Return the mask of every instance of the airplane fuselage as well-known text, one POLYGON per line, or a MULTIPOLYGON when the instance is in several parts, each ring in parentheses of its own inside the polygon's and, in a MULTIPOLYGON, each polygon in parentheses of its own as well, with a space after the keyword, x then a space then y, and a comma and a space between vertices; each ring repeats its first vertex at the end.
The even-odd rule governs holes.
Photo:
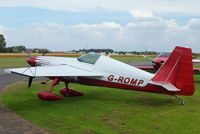
MULTIPOLYGON (((33 59, 31 65, 46 66, 65 65, 69 65, 73 67, 76 67, 81 68, 87 70, 97 70, 102 73, 104 73, 104 76, 78 77, 61 77, 61 81, 66 81, 78 83, 87 85, 100 86, 116 88, 141 91, 159 93, 170 93, 160 87, 158 88, 150 83, 152 78, 154 77, 154 74, 144 71, 129 65, 116 60, 106 56, 101 55, 95 64, 91 64, 78 61, 77 58, 54 57, 48 56, 39 56, 34 59, 34 62, 33 59)), ((48 77, 52 79, 54 78, 50 77, 48 77)), ((27 62, 30 64, 30 61, 27 62)))

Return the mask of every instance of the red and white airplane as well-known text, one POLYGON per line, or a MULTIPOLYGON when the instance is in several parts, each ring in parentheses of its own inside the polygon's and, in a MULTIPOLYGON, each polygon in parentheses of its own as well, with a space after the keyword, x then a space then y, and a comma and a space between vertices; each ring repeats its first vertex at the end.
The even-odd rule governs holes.
MULTIPOLYGON (((60 96, 52 93, 52 91, 55 85, 59 84, 59 82, 65 82, 66 87, 60 90, 60 93, 65 96, 79 96, 84 94, 77 91, 68 88, 68 84, 72 82, 89 85, 108 87, 139 91, 172 95, 178 97, 175 95, 182 95, 189 96, 193 95, 195 89, 194 88, 193 67, 192 60, 192 51, 190 48, 178 47, 177 45, 167 60, 161 68, 160 68, 156 74, 152 74, 137 68, 113 59, 109 57, 95 53, 86 54, 77 58, 51 57, 45 56, 31 57, 26 61, 33 67, 16 68, 10 69, 6 69, 7 72, 23 75, 29 77, 29 86, 31 86, 32 79, 35 77, 46 77, 53 80, 52 86, 49 91, 41 91, 37 94, 39 98, 45 100, 60 100, 64 98, 60 96)), ((178 98, 181 104, 184 102, 179 98, 178 98)))
MULTIPOLYGON (((152 57, 144 56, 144 58, 145 58, 151 61, 152 61, 152 66, 150 67, 151 66, 146 67, 145 65, 145 67, 143 66, 139 67, 139 65, 137 68, 145 70, 158 70, 169 57, 171 53, 172 52, 162 52, 154 59, 150 58, 152 57)), ((196 59, 193 59, 192 62, 195 63, 200 63, 200 60, 196 59)), ((193 71, 198 72, 200 72, 200 68, 193 68, 193 71)))

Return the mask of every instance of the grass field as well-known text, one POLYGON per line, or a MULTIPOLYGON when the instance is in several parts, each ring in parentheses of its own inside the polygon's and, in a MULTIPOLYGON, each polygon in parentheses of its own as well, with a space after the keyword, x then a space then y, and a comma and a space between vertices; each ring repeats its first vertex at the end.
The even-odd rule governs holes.
MULTIPOLYGON (((36 124, 48 131, 59 134, 139 134, 183 134, 200 133, 199 125, 200 121, 200 75, 195 75, 195 86, 196 90, 194 95, 190 97, 179 96, 184 100, 185 104, 184 106, 180 106, 178 100, 174 97, 166 95, 155 94, 116 89, 101 87, 80 85, 78 84, 70 84, 70 87, 76 90, 84 93, 84 96, 78 97, 67 97, 60 101, 42 101, 37 98, 37 93, 41 90, 49 90, 51 82, 47 85, 42 85, 38 82, 34 82, 31 88, 27 88, 27 83, 20 82, 10 85, 0 99, 0 102, 7 106, 15 112, 31 122, 36 124)), ((0 59, 0 67, 14 67, 29 66, 26 62, 27 57, 5 57, 0 59)), ((130 62, 147 61, 143 57, 112 57, 123 62, 130 62)), ((59 94, 59 89, 65 87, 62 83, 56 87, 55 93, 59 94)), ((199 68, 199 65, 195 66, 199 68)))
POLYGON ((196 63, 192 66, 195 68, 200 68, 200 64, 198 63, 196 63))
MULTIPOLYGON (((37 82, 33 83, 31 89, 27 88, 27 83, 21 83, 23 82, 16 83, 8 87, 6 91, 1 98, 1 102, 26 119, 40 126, 46 130, 59 134, 136 134, 134 133, 147 134, 195 134, 200 133, 199 125, 200 121, 200 81, 200 75, 195 75, 195 86, 196 90, 194 95, 190 97, 180 96, 184 101, 186 105, 181 106, 176 98, 172 96, 139 92, 117 89, 92 86, 87 86, 76 84, 70 84, 70 87, 84 93, 84 96, 78 97, 67 97, 60 101, 43 101, 37 98, 36 94, 41 90, 49 89, 50 85, 42 85, 37 82)), ((61 84, 56 87, 56 92, 58 95, 58 90, 65 86, 61 84)))
MULTIPOLYGON (((129 62, 138 62, 149 61, 146 59, 142 56, 135 57, 131 56, 122 57, 120 56, 111 56, 111 58, 113 58, 122 62, 128 63, 129 62)), ((154 57, 153 56, 153 58, 154 58, 154 57)))
POLYGON ((0 68, 15 67, 19 67, 28 66, 28 63, 26 61, 27 57, 0 57, 0 68))

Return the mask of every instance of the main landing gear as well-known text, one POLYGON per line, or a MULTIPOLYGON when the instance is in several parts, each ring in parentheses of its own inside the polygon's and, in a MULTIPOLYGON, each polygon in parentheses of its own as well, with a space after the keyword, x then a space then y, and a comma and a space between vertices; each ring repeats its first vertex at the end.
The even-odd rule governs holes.
POLYGON ((180 105, 184 105, 184 103, 182 99, 175 95, 171 95, 177 98, 179 100, 180 104, 180 105))
MULTIPOLYGON (((61 100, 64 98, 60 96, 59 95, 55 94, 52 93, 53 88, 58 84, 59 84, 59 80, 60 82, 59 78, 54 78, 52 85, 49 91, 41 91, 38 93, 38 97, 43 100, 61 100)), ((69 88, 68 87, 69 82, 65 82, 65 84, 66 88, 62 88, 60 91, 60 95, 61 94, 64 96, 81 96, 84 94, 82 93, 69 88)))

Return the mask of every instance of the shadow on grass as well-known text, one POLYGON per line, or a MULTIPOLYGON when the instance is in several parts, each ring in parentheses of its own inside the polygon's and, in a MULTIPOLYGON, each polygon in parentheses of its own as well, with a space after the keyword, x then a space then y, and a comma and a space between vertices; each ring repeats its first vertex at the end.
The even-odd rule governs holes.
MULTIPOLYGON (((10 94, 13 94, 9 97, 17 97, 12 100, 11 99, 8 103, 6 101, 7 99, 4 100, 7 104, 7 106, 16 111, 21 109, 28 110, 33 109, 37 109, 49 107, 56 107, 57 105, 61 107, 64 106, 77 105, 75 106, 86 105, 92 106, 94 104, 103 105, 107 105, 109 104, 115 106, 120 105, 124 105, 133 107, 138 106, 163 107, 168 106, 179 105, 179 103, 177 99, 168 95, 157 94, 141 92, 126 90, 109 88, 105 88, 92 86, 85 86, 77 87, 71 86, 76 90, 81 92, 84 93, 84 96, 68 97, 63 97, 63 100, 52 101, 48 101, 40 100, 37 96, 37 92, 41 91, 39 90, 34 90, 38 88, 39 87, 34 87, 29 89, 25 88, 24 88, 18 96, 15 95, 16 92, 11 93, 7 92, 10 94)), ((62 85, 54 89, 54 93, 60 95, 59 90, 62 85)), ((23 84, 22 88, 25 85, 23 84)))
POLYGON ((59 106, 63 107, 73 105, 79 106, 80 105, 86 105, 91 106, 94 104, 107 105, 107 103, 109 103, 115 107, 115 105, 125 105, 133 107, 139 107, 137 106, 144 107, 151 107, 155 108, 158 107, 175 106, 179 105, 179 101, 174 98, 172 98, 169 96, 163 97, 162 95, 161 97, 157 96, 156 97, 151 95, 150 96, 146 95, 132 96, 134 97, 129 98, 121 97, 123 98, 117 97, 107 97, 99 95, 99 93, 97 92, 90 95, 72 97, 64 97, 64 99, 63 100, 51 101, 47 101, 41 100, 38 98, 37 97, 33 98, 32 97, 25 100, 13 102, 13 106, 8 106, 15 108, 14 104, 15 105, 20 109, 22 108, 25 110, 35 109, 36 110, 41 108, 50 107, 59 106))
POLYGON ((157 106, 175 105, 179 104, 178 100, 174 99, 176 98, 173 99, 169 96, 168 96, 164 98, 163 98, 161 94, 161 97, 157 97, 153 96, 141 95, 143 96, 140 96, 136 98, 133 99, 133 101, 138 102, 135 104, 149 106, 159 107, 157 106))

